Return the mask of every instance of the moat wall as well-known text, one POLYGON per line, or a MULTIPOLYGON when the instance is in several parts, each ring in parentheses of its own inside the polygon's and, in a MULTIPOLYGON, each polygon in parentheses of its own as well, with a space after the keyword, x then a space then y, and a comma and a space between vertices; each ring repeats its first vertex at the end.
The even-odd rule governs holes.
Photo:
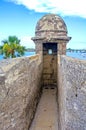
POLYGON ((40 58, 39 55, 34 55, 36 56, 29 57, 19 58, 8 60, 4 60, 0 61, 0 130, 28 130, 28 126, 29 127, 35 112, 36 106, 40 97, 41 82, 42 70, 42 63, 40 58))
POLYGON ((58 59, 58 94, 59 112, 59 130, 86 130, 86 61, 74 59, 75 58, 71 58, 64 56, 59 56, 58 59))

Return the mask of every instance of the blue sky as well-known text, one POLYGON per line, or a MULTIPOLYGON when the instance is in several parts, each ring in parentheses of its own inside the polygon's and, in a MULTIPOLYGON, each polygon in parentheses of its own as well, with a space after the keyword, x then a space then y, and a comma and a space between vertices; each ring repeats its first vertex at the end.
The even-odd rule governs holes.
POLYGON ((35 33, 35 27, 38 20, 44 15, 48 13, 52 13, 57 14, 61 16, 65 22, 67 26, 68 32, 68 36, 72 36, 72 40, 68 43, 67 48, 79 48, 83 49, 84 48, 86 49, 86 11, 86 7, 85 0, 46 0, 0 0, 0 44, 3 39, 7 39, 9 35, 11 36, 16 35, 20 40, 21 38, 21 44, 27 47, 35 47, 34 43, 31 41, 31 37, 34 37, 35 33))

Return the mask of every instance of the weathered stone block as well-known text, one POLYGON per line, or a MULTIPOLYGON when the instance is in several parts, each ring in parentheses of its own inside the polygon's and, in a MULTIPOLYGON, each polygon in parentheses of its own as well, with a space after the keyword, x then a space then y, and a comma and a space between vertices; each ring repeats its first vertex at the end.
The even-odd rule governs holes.
POLYGON ((60 63, 59 61, 58 68, 58 83, 59 81, 58 90, 58 97, 59 107, 60 127, 61 130, 86 130, 86 61, 82 60, 75 59, 73 58, 69 58, 65 56, 61 56, 60 63))
POLYGON ((4 75, 0 75, 0 130, 28 130, 29 127, 34 115, 36 108, 40 95, 41 84, 42 66, 42 62, 38 54, 34 56, 30 57, 19 58, 8 60, 4 60, 0 62, 0 67, 4 75))

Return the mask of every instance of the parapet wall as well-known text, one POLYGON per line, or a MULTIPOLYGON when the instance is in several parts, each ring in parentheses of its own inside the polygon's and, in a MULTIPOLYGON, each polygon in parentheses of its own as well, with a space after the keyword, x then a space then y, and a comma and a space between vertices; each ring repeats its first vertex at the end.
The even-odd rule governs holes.
POLYGON ((86 130, 86 61, 67 57, 65 56, 62 56, 58 57, 58 94, 59 112, 59 126, 60 130, 86 130))
POLYGON ((34 56, 21 58, 19 58, 8 60, 4 60, 0 61, 0 130, 28 130, 28 128, 30 125, 32 118, 33 118, 36 107, 37 104, 40 96, 41 83, 42 69, 42 62, 38 54, 34 56))

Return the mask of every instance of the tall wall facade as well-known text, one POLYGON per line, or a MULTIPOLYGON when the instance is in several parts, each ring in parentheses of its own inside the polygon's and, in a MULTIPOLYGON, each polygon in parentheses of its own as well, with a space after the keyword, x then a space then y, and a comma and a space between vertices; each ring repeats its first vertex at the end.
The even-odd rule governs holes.
POLYGON ((71 58, 64 56, 59 56, 58 59, 58 95, 59 113, 59 129, 62 130, 86 130, 86 61, 74 59, 75 58, 71 58))
POLYGON ((0 61, 0 130, 28 130, 28 128, 34 115, 36 108, 36 106, 40 97, 41 82, 42 70, 42 62, 38 54, 34 56, 30 57, 19 58, 8 60, 4 60, 0 61))

